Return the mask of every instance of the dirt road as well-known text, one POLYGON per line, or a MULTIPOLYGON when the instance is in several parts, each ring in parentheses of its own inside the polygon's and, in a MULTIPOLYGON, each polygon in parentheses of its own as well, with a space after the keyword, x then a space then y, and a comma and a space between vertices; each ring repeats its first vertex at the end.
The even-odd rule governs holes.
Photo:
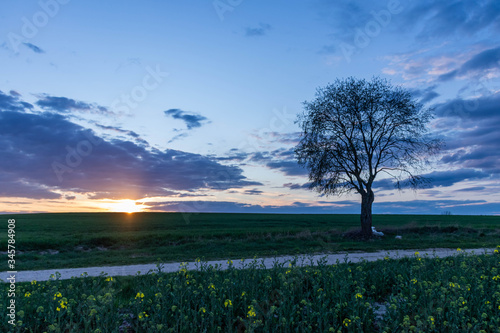
MULTIPOLYGON (((327 264, 333 264, 346 261, 355 263, 363 260, 370 261, 380 260, 386 257, 393 259, 415 256, 415 252, 419 252, 419 255, 423 257, 445 257, 458 254, 462 252, 477 254, 491 254, 496 249, 462 249, 460 252, 455 249, 441 249, 407 250, 392 250, 364 253, 357 252, 328 254, 304 255, 298 256, 298 265, 304 266, 314 264, 319 260, 325 258, 327 264)), ((15 282, 44 281, 49 280, 56 272, 60 273, 60 279, 68 279, 72 277, 80 277, 86 273, 89 276, 98 276, 104 273, 110 276, 125 276, 130 275, 145 274, 151 271, 157 271, 157 266, 154 264, 140 264, 138 265, 108 266, 64 269, 56 269, 9 272, 0 272, 0 280, 6 283, 8 278, 15 274, 15 282)), ((272 267, 275 262, 286 263, 297 257, 291 256, 282 256, 273 258, 256 258, 260 265, 262 261, 266 268, 272 267)), ((178 271, 181 263, 180 262, 162 264, 162 272, 174 272, 178 271)), ((218 265, 222 270, 227 269, 229 265, 227 260, 207 261, 208 264, 213 266, 218 265)), ((255 259, 233 260, 233 264, 235 268, 241 268, 244 263, 249 263, 255 259)), ((195 269, 195 262, 187 262, 187 269, 195 269)))

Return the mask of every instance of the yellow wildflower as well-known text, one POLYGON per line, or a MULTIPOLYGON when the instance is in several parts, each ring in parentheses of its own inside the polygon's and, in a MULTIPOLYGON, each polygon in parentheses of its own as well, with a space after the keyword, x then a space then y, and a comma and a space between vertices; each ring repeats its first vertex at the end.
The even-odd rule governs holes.
POLYGON ((256 317, 256 313, 254 308, 253 305, 249 305, 251 306, 248 306, 249 312, 248 310, 247 316, 251 318, 254 317, 256 317))

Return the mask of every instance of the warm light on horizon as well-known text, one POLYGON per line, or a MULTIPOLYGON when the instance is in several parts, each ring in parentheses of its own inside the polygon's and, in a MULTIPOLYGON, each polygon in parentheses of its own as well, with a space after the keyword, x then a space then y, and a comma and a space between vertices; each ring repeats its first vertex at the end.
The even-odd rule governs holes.
POLYGON ((104 207, 106 209, 113 212, 121 212, 130 214, 140 212, 144 211, 142 210, 148 207, 143 204, 144 203, 138 204, 137 205, 136 201, 128 199, 124 199, 126 200, 121 200, 105 204, 104 207))

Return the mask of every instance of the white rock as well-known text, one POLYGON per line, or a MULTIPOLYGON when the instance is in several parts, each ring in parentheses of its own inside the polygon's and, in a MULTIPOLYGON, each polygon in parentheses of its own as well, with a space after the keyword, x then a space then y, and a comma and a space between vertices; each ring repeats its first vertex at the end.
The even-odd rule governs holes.
POLYGON ((394 237, 396 238, 394 239, 402 239, 402 236, 398 235, 394 237))
POLYGON ((372 233, 377 236, 383 236, 385 235, 381 232, 376 231, 375 227, 372 226, 372 233))

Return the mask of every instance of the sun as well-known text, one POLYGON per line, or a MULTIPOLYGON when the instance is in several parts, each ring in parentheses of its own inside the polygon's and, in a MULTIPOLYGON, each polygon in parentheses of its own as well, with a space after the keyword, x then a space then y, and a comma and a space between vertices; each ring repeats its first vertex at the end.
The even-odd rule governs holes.
POLYGON ((112 211, 115 212, 122 212, 131 214, 133 213, 140 212, 146 207, 142 204, 137 204, 135 200, 120 200, 109 204, 107 208, 112 211))

